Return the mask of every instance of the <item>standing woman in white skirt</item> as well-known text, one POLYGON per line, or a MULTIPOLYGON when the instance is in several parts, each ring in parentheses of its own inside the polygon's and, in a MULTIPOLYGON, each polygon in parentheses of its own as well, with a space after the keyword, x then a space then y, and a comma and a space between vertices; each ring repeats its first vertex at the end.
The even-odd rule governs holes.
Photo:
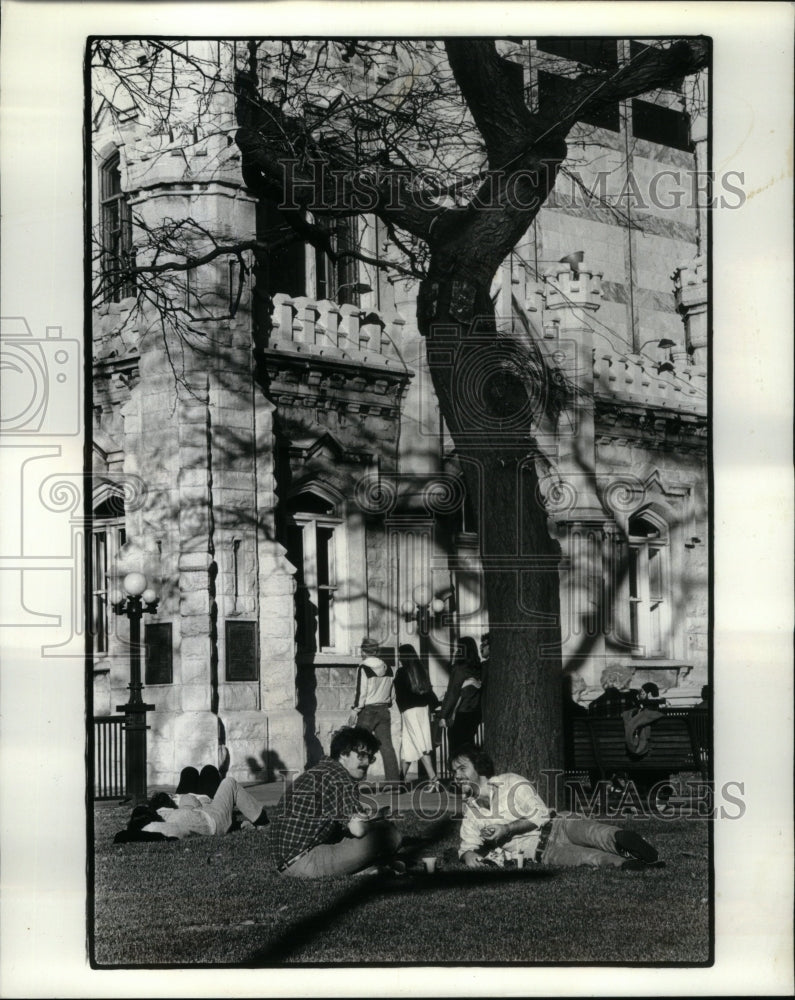
POLYGON ((427 669, 412 645, 404 644, 399 647, 399 667, 395 676, 394 689, 397 706, 401 714, 402 728, 401 753, 404 780, 412 763, 422 761, 430 780, 432 789, 437 790, 438 786, 432 755, 433 751, 430 724, 430 712, 438 708, 439 701, 432 689, 427 669))

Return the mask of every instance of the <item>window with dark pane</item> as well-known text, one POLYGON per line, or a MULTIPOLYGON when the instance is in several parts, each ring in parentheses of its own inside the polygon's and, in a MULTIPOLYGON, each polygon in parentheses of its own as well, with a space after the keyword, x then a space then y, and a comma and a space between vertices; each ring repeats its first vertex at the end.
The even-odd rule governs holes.
POLYGON ((126 542, 126 530, 121 522, 124 514, 124 504, 121 496, 113 494, 94 507, 91 543, 91 564, 90 573, 92 593, 91 608, 91 632, 94 644, 94 652, 99 655, 109 652, 110 623, 111 619, 109 596, 112 568, 121 548, 126 542))
POLYGON ((318 598, 318 636, 320 648, 331 648, 334 644, 333 635, 334 611, 333 604, 336 585, 334 542, 334 528, 317 524, 317 536, 316 540, 317 554, 318 598))
POLYGON ((307 492, 291 501, 286 512, 285 543, 290 561, 296 568, 295 612, 296 616, 296 635, 299 653, 334 652, 338 645, 336 632, 335 599, 338 587, 337 571, 337 548, 341 526, 340 519, 333 517, 334 505, 316 493, 307 492))
MULTIPOLYGON (((315 252, 316 270, 316 298, 333 300, 341 304, 359 304, 360 299, 357 287, 359 273, 357 260, 350 256, 344 256, 335 261, 319 247, 315 252)), ((328 232, 332 249, 337 253, 358 248, 356 223, 354 219, 344 218, 329 220, 318 218, 315 223, 328 232)))
POLYGON ((107 589, 108 561, 108 532, 102 528, 94 532, 93 539, 92 580, 93 614, 93 631, 96 653, 107 653, 108 645, 108 606, 107 589))
POLYGON ((117 301, 135 295, 135 280, 129 276, 129 268, 135 264, 132 240, 132 217, 128 199, 122 188, 120 156, 118 151, 105 161, 100 171, 101 274, 105 301, 117 301))
POLYGON ((669 636, 671 624, 671 613, 667 563, 668 555, 668 540, 665 525, 646 513, 633 517, 629 523, 629 607, 631 640, 637 655, 648 657, 665 657, 669 655, 669 636))
POLYGON ((634 137, 691 153, 693 149, 689 133, 689 119, 685 112, 656 105, 646 101, 635 99, 632 103, 632 133, 634 137))

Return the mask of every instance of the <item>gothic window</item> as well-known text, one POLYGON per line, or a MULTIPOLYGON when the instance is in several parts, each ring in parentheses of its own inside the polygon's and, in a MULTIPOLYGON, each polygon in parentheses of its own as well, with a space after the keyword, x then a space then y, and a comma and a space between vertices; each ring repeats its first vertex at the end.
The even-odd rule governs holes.
MULTIPOLYGON (((341 304, 359 304, 358 277, 358 261, 354 258, 345 256, 334 262, 323 250, 316 250, 316 283, 315 294, 317 299, 329 299, 341 304)), ((358 241, 358 235, 355 219, 342 218, 329 222, 324 222, 318 219, 317 222, 329 231, 330 239, 333 249, 337 252, 356 249, 358 241)))
POLYGON ((669 546, 667 529, 663 522, 650 512, 643 512, 633 517, 629 523, 629 565, 628 570, 629 592, 630 634, 635 655, 647 658, 667 658, 670 654, 670 575, 668 561, 669 546))
POLYGON ((95 511, 92 535, 91 569, 92 577, 92 599, 91 622, 95 654, 107 654, 109 646, 109 616, 110 612, 108 596, 110 575, 119 550, 126 540, 124 521, 112 508, 116 505, 112 499, 95 511))
POLYGON ((105 301, 117 302, 124 298, 135 295, 135 282, 125 273, 125 269, 135 264, 132 240, 132 218, 128 197, 122 190, 120 160, 118 151, 104 162, 100 170, 100 188, 101 278, 105 301))
POLYGON ((301 494, 292 503, 286 526, 286 545, 289 559, 296 568, 296 607, 297 641, 299 653, 332 653, 338 651, 341 644, 338 634, 338 624, 335 606, 339 585, 338 565, 342 534, 344 530, 342 520, 334 516, 334 506, 315 494, 301 494))

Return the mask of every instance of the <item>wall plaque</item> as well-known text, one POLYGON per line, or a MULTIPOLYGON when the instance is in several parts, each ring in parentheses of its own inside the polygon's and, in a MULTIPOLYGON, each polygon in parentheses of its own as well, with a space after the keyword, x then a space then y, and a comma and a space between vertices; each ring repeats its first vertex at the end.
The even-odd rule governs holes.
POLYGON ((172 623, 157 622, 145 624, 145 685, 170 684, 173 680, 173 662, 172 623))
POLYGON ((225 623, 226 681, 257 681, 259 672, 258 639, 257 622, 245 620, 227 620, 225 623))

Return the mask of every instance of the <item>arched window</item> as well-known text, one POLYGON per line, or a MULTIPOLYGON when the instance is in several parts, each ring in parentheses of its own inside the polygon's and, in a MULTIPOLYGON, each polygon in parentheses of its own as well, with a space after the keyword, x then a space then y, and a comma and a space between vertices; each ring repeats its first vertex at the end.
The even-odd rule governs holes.
POLYGON ((648 658, 667 658, 670 654, 670 576, 668 556, 669 543, 667 525, 651 511, 642 511, 630 519, 628 528, 629 538, 629 604, 631 641, 636 655, 648 658))
POLYGON ((286 544, 288 557, 296 568, 296 599, 297 640, 299 653, 335 653, 340 645, 335 604, 339 583, 339 565, 342 554, 343 521, 336 514, 335 503, 315 492, 303 492, 287 503, 286 544))
POLYGON ((132 220, 128 197, 122 189, 120 158, 118 150, 101 165, 99 199, 101 242, 101 275, 105 301, 117 301, 135 295, 135 282, 125 272, 134 262, 132 242, 132 220))

